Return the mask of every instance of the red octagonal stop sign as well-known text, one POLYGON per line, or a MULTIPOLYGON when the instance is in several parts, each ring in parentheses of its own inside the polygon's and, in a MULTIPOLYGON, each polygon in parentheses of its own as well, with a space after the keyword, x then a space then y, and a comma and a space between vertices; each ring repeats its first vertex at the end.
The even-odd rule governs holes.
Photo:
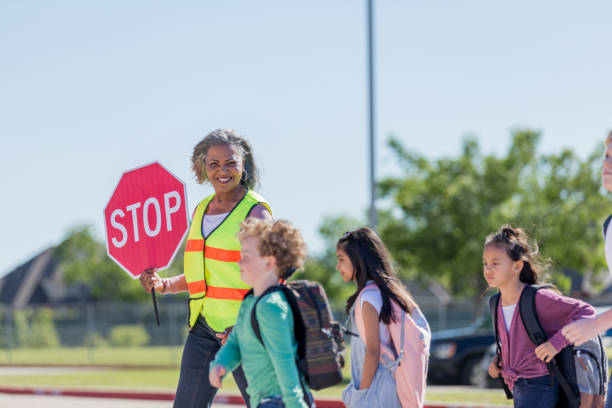
POLYGON ((174 176, 158 162, 150 164, 125 172, 119 181, 104 211, 105 221, 107 254, 135 279, 147 268, 165 269, 170 265, 188 229, 185 186, 183 182, 174 176))

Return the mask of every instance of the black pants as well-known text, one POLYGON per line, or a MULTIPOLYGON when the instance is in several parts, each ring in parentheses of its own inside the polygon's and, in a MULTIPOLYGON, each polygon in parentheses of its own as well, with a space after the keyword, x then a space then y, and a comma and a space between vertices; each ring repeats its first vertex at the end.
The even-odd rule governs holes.
MULTIPOLYGON (((218 390, 209 383, 209 367, 221 345, 220 339, 216 337, 216 332, 205 323, 204 319, 200 317, 190 331, 184 346, 180 371, 180 375, 173 407, 178 408, 210 408, 218 390)), ((247 383, 241 365, 233 371, 233 375, 248 408, 249 406, 249 397, 246 391, 247 383)))

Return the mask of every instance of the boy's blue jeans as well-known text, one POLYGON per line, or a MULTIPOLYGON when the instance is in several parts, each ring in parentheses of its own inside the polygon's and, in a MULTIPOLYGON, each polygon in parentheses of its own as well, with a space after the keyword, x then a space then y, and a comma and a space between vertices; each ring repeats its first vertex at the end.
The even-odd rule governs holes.
POLYGON ((559 384, 555 377, 551 386, 551 377, 547 375, 533 378, 520 378, 515 382, 513 391, 514 407, 519 408, 554 408, 558 399, 559 391, 559 384))
MULTIPOLYGON (((263 398, 257 408, 286 408, 281 396, 274 396, 272 397, 263 398)), ((311 393, 308 393, 309 407, 316 408, 315 403, 314 405, 314 400, 311 393)))
MULTIPOLYGON (((209 364, 214 358, 221 345, 220 339, 216 337, 216 332, 209 327, 201 317, 191 329, 184 346, 180 371, 180 375, 173 407, 178 408, 210 408, 218 389, 209 384, 209 364)), ((245 376, 240 365, 233 373, 234 378, 247 405, 249 407, 249 397, 246 391, 247 384, 245 376)))

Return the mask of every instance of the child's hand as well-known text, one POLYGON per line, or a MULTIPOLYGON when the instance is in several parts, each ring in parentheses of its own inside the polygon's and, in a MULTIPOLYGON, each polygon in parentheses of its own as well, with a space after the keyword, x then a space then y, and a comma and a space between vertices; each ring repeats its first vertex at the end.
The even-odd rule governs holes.
POLYGON ((497 378, 499 377, 501 373, 501 369, 498 363, 498 360, 496 356, 491 362, 489 366, 489 375, 493 378, 497 378))
POLYGON ((224 345, 226 342, 229 335, 233 329, 233 326, 227 328, 222 332, 215 335, 221 340, 221 344, 224 345))
POLYGON ((226 373, 226 369, 223 365, 217 364, 210 370, 209 375, 209 381, 212 386, 216 388, 221 388, 222 378, 226 373))
POLYGON ((537 358, 547 363, 551 361, 558 352, 552 344, 548 341, 535 348, 535 353, 537 358))
POLYGON ((569 342, 575 345, 580 345, 597 335, 599 331, 596 320, 592 318, 584 318, 572 323, 567 325, 562 329, 562 333, 569 342))

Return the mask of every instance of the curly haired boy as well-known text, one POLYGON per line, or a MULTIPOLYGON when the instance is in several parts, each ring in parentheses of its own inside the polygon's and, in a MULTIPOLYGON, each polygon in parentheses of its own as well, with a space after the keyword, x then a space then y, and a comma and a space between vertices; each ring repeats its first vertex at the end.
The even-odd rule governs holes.
POLYGON ((223 377, 241 363, 247 379, 251 406, 261 408, 284 407, 308 408, 313 405, 312 397, 304 384, 296 365, 297 342, 294 336, 294 321, 290 306, 282 291, 275 291, 267 294, 259 300, 256 312, 264 345, 259 342, 250 324, 250 317, 253 306, 260 296, 269 288, 276 285, 289 269, 299 269, 303 266, 306 255, 306 248, 300 232, 287 221, 272 222, 256 219, 247 219, 241 226, 239 237, 241 244, 241 258, 239 262, 241 277, 243 281, 253 287, 253 296, 247 296, 243 301, 233 330, 224 346, 220 349, 210 367, 210 384, 220 388, 223 377), (305 401, 304 390, 308 394, 305 401))

